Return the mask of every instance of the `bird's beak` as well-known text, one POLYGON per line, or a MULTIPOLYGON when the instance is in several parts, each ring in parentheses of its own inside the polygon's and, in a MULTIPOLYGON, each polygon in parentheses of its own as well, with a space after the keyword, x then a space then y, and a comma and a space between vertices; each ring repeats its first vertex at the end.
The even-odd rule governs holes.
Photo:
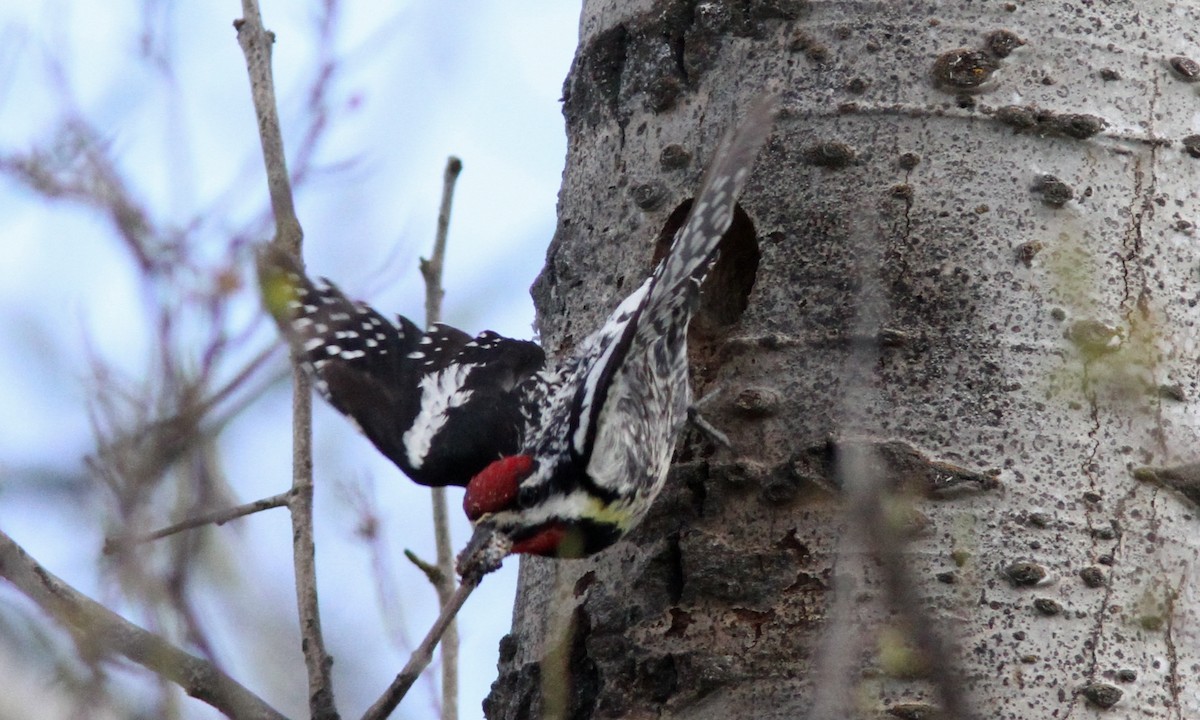
POLYGON ((512 540, 505 534, 498 531, 487 517, 475 523, 475 530, 470 540, 457 558, 456 564, 459 575, 465 580, 469 578, 478 579, 500 567, 504 559, 512 550, 512 540))

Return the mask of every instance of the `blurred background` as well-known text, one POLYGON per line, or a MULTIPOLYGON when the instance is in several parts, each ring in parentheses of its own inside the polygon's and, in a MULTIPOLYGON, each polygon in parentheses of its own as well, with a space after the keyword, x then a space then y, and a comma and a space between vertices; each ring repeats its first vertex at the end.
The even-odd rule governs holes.
MULTIPOLYGON (((285 355, 257 303, 251 270, 251 250, 272 231, 259 143, 243 57, 232 26, 241 3, 188 0, 8 0, 0 5, 0 500, 0 527, 54 573, 127 617, 214 661, 287 715, 308 716, 292 576, 290 519, 280 508, 112 556, 102 552, 106 535, 151 530, 196 513, 274 495, 290 486, 290 395, 285 355)), ((333 278, 349 295, 423 322, 423 288, 417 258, 430 252, 447 155, 463 158, 447 248, 443 319, 472 333, 487 329, 525 339, 532 336, 529 291, 555 227, 555 202, 566 149, 559 96, 576 45, 579 1, 551 0, 498 3, 263 0, 264 23, 276 33, 274 64, 279 106, 310 274, 333 278)), ((402 552, 434 559, 429 492, 409 481, 319 400, 315 405, 316 542, 320 597, 340 711, 355 717, 385 688, 436 615, 436 592, 402 552)), ((92 663, 31 603, 0 581, 0 718, 133 717, 209 718, 218 714, 129 663, 92 663)), ((509 628, 517 562, 487 579, 461 613, 461 718, 476 718, 495 673, 498 640, 509 628)), ((436 718, 439 694, 430 674, 407 697, 395 717, 436 718)), ((457 489, 449 493, 456 548, 469 536, 457 489)))

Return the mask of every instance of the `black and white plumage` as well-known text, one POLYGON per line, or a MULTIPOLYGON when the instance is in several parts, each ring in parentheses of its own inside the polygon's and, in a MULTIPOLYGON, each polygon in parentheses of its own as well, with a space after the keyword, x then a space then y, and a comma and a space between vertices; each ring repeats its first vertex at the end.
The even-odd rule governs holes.
POLYGON ((463 506, 472 521, 503 537, 511 551, 571 557, 589 554, 609 545, 640 521, 663 486, 676 441, 690 407, 686 340, 688 324, 698 304, 701 283, 715 260, 719 241, 732 222, 736 202, 774 119, 775 98, 757 101, 735 132, 727 134, 715 153, 689 215, 665 257, 643 284, 620 303, 602 327, 580 343, 571 355, 547 364, 538 346, 485 332, 475 338, 443 324, 424 333, 403 316, 395 326, 366 305, 350 301, 329 282, 314 284, 286 257, 269 257, 259 266, 267 305, 314 379, 318 391, 359 426, 378 448, 416 482, 429 485, 467 485, 463 506))
POLYGON ((524 420, 516 389, 544 365, 544 351, 532 342, 509 339, 488 330, 475 337, 441 323, 426 332, 401 315, 394 325, 367 304, 350 300, 325 278, 313 283, 289 257, 271 252, 260 265, 267 305, 313 380, 314 387, 329 403, 355 423, 374 445, 414 481, 430 486, 466 485, 474 474, 495 459, 519 450, 524 420))

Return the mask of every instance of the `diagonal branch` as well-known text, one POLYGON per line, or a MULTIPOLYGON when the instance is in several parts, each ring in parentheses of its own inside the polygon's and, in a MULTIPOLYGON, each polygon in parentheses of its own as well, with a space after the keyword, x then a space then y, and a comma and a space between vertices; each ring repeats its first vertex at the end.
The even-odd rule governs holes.
POLYGON ((481 523, 476 525, 473 535, 459 555, 457 561, 457 568, 462 578, 461 583, 443 606, 440 614, 422 642, 413 652, 408 662, 384 693, 364 714, 363 720, 382 720, 390 715, 431 660, 433 650, 467 599, 481 581, 483 576, 498 569, 505 558, 512 551, 512 541, 507 535, 498 532, 489 523, 481 523))
POLYGON ((146 534, 121 537, 107 538, 102 552, 106 555, 122 552, 133 546, 161 539, 177 533, 211 524, 220 525, 238 518, 265 510, 288 505, 294 491, 290 490, 279 494, 248 503, 207 513, 176 523, 146 534))
POLYGON ((99 653, 118 653, 179 685, 187 694, 208 704, 230 717, 251 720, 286 720, 284 716, 256 695, 207 661, 189 654, 158 636, 133 624, 79 592, 39 564, 5 533, 0 532, 0 574, 72 632, 82 646, 95 649, 99 653))
POLYGON ((406 693, 430 662, 434 648, 453 621, 457 613, 470 595, 478 585, 482 576, 473 575, 464 578, 462 582, 443 605, 441 613, 430 629, 425 638, 412 654, 408 662, 384 693, 364 714, 362 720, 382 720, 390 716, 406 693))

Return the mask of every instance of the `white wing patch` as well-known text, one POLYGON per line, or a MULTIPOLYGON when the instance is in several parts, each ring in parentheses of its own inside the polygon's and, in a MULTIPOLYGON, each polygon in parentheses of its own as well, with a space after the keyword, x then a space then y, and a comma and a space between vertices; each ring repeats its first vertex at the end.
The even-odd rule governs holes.
POLYGON ((429 450, 433 439, 447 421, 449 410, 465 404, 474 392, 461 388, 477 364, 453 365, 435 373, 423 376, 419 384, 420 395, 420 411, 410 428, 404 433, 403 443, 407 451, 407 458, 413 469, 420 469, 429 450))

